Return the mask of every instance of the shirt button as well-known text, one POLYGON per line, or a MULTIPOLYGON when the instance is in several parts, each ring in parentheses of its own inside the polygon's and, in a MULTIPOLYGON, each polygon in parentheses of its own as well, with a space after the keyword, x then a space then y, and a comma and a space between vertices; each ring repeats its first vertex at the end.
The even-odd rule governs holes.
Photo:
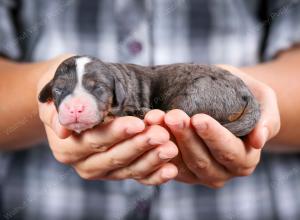
POLYGON ((129 42, 127 46, 129 51, 130 51, 131 54, 136 55, 141 52, 143 48, 142 49, 142 45, 141 42, 134 40, 130 42, 129 42))
POLYGON ((148 208, 149 210, 149 203, 148 205, 147 201, 139 201, 137 204, 137 209, 143 212, 147 210, 148 208))

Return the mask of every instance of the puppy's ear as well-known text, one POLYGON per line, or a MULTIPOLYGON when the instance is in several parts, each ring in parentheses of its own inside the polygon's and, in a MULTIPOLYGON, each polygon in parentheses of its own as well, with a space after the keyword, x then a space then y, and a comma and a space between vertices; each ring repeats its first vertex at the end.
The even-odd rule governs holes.
POLYGON ((38 98, 40 102, 44 103, 53 99, 52 93, 53 81, 52 79, 50 82, 46 84, 42 90, 40 91, 39 96, 38 98))
POLYGON ((115 78, 114 81, 114 101, 113 106, 122 106, 126 98, 126 93, 124 87, 120 81, 121 80, 119 80, 115 78))

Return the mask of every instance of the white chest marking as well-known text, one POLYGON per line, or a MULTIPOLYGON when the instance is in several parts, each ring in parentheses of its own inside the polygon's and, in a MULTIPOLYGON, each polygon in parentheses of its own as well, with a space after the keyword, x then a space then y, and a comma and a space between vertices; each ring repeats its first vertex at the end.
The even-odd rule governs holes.
POLYGON ((83 76, 85 73, 85 65, 90 62, 91 62, 91 59, 87 57, 80 57, 82 58, 77 58, 76 61, 76 66, 77 80, 77 84, 74 90, 75 93, 81 91, 85 90, 84 89, 82 85, 83 76))

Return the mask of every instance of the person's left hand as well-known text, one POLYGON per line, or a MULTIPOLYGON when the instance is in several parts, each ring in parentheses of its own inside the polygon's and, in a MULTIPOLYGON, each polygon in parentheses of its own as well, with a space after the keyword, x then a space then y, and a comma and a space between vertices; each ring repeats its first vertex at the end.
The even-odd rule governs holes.
POLYGON ((210 116, 203 114, 197 114, 190 118, 187 114, 180 110, 172 110, 166 113, 159 110, 153 110, 147 113, 145 117, 145 122, 152 125, 157 124, 163 125, 169 129, 176 141, 180 154, 172 161, 177 167, 179 171, 176 180, 187 183, 200 184, 213 188, 220 188, 230 179, 237 176, 248 176, 253 172, 260 159, 261 149, 265 142, 277 134, 279 130, 280 124, 276 95, 270 87, 250 77, 233 67, 222 66, 242 78, 247 85, 259 101, 261 106, 261 118, 252 132, 243 139, 237 137, 210 116))

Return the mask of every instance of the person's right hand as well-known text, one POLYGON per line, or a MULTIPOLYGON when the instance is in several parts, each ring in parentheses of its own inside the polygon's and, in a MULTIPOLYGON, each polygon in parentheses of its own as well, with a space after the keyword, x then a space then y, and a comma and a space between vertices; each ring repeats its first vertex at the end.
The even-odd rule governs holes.
MULTIPOLYGON (((39 103, 39 114, 42 121, 44 123, 49 144, 55 158, 62 163, 72 165, 82 178, 91 180, 100 179, 118 180, 125 179, 134 179, 144 184, 151 185, 158 185, 176 177, 178 172, 176 166, 168 162, 178 154, 177 146, 171 141, 168 131, 160 125, 146 126, 143 121, 138 118, 129 116, 117 118, 107 123, 97 126, 78 135, 69 131, 60 125, 58 119, 58 115, 53 102, 49 103, 39 103)), ((51 62, 52 67, 43 76, 40 80, 37 91, 39 92, 48 81, 53 77, 55 69, 66 56, 62 56, 51 62)))
POLYGON ((82 178, 91 180, 102 179, 113 180, 134 179, 144 184, 151 185, 161 184, 177 176, 177 170, 176 166, 168 162, 177 155, 178 151, 176 145, 169 140, 169 134, 166 129, 158 125, 146 127, 141 119, 129 116, 117 118, 108 123, 86 131, 79 135, 71 134, 61 126, 57 120, 56 112, 51 118, 51 108, 53 113, 55 110, 53 104, 40 104, 40 116, 45 125, 48 140, 54 156, 59 162, 72 165, 82 178), (57 135, 65 135, 64 139, 57 135))

